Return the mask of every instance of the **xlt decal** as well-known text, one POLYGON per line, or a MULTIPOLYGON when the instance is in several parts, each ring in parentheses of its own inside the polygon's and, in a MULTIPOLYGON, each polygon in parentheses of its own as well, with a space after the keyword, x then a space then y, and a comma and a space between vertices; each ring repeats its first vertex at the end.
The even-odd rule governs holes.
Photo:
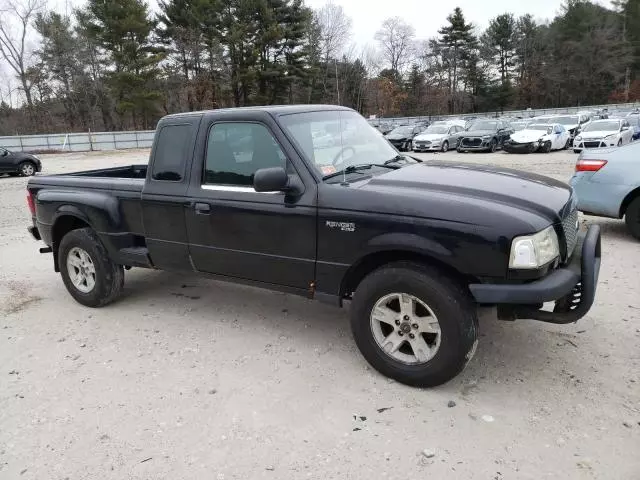
POLYGON ((343 231, 346 232, 354 232, 355 230, 355 223, 348 222, 344 222, 326 221, 326 226, 330 228, 338 228, 343 231))

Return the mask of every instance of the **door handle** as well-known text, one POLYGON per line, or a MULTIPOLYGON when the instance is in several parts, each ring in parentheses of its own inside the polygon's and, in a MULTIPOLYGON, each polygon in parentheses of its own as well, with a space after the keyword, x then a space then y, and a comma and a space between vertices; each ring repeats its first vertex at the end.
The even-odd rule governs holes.
POLYGON ((206 203, 195 202, 194 205, 195 210, 196 214, 198 214, 205 215, 210 213, 211 209, 210 205, 206 203))

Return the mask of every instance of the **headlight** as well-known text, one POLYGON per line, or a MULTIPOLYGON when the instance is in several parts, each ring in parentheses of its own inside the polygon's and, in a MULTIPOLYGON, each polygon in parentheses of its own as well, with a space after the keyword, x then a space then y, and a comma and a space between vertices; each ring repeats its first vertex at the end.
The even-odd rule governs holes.
POLYGON ((486 135, 481 138, 484 140, 488 140, 492 138, 490 135, 486 135))
POLYGON ((611 134, 604 137, 605 139, 609 139, 617 136, 617 133, 613 133, 615 134, 611 134))
POLYGON ((582 138, 579 134, 576 138, 575 136, 575 140, 577 141, 581 141, 582 139, 582 138))
POLYGON ((559 248, 557 235, 553 227, 553 225, 533 235, 516 237, 512 242, 509 263, 509 268, 514 269, 535 269, 545 265, 555 259, 559 256, 559 248))

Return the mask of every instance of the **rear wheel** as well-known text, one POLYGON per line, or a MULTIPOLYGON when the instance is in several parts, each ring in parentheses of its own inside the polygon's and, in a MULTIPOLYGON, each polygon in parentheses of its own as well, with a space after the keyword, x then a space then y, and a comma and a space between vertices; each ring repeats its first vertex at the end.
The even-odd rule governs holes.
POLYGON ((21 176, 27 177, 35 175, 36 171, 36 167, 34 163, 29 161, 23 161, 19 166, 18 170, 21 176))
POLYGON ((108 253, 100 240, 92 229, 84 228, 71 231, 65 235, 60 243, 58 254, 58 266, 65 286, 74 299, 83 305, 90 307, 101 307, 115 300, 122 292, 124 281, 124 274, 123 267, 113 262, 109 257, 108 253))
POLYGON ((625 222, 629 231, 636 239, 640 240, 640 197, 637 197, 630 203, 626 211, 625 216, 625 222))
POLYGON ((447 152, 449 149, 449 142, 445 140, 442 144, 441 149, 443 153, 447 152))
POLYGON ((351 326, 355 341, 363 355, 372 366, 381 373, 398 381, 412 386, 429 387, 445 383, 460 373, 473 355, 476 344, 478 327, 475 304, 467 292, 451 279, 437 270, 423 265, 405 262, 399 262, 378 269, 365 278, 358 287, 353 298, 351 313, 351 326))

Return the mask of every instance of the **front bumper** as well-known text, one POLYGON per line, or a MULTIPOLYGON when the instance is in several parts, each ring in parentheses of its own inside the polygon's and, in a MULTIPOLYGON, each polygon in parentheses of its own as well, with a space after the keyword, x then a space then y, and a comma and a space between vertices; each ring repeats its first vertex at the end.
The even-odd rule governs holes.
POLYGON ((573 323, 583 317, 593 305, 599 274, 601 259, 601 239, 599 226, 591 225, 586 233, 582 234, 568 265, 557 269, 541 279, 523 284, 470 284, 469 288, 476 302, 482 304, 497 305, 499 316, 505 319, 530 319, 559 324, 573 323), (554 301, 555 305, 553 312, 542 310, 542 303, 554 301))
POLYGON ((540 142, 518 143, 514 143, 504 142, 503 148, 506 152, 511 153, 533 153, 537 151, 540 147, 540 142))
POLYGON ((430 143, 432 144, 415 144, 414 142, 412 149, 416 152, 434 151, 438 151, 442 148, 440 143, 436 144, 430 143))
POLYGON ((458 148, 459 151, 486 151, 491 149, 491 143, 492 139, 482 139, 472 137, 461 139, 458 148))
POLYGON ((617 145, 617 139, 606 140, 608 139, 589 139, 587 140, 583 139, 579 142, 574 139, 573 146, 573 150, 580 150, 594 148, 600 148, 613 147, 617 145))

